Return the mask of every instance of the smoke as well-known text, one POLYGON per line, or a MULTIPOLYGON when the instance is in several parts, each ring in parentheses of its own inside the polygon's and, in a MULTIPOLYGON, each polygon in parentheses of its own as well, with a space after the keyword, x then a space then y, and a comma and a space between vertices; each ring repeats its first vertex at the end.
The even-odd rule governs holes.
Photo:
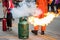
POLYGON ((35 16, 33 15, 37 16, 34 14, 39 14, 43 12, 41 10, 36 8, 35 2, 28 2, 30 3, 26 2, 24 1, 26 0, 23 0, 23 1, 19 3, 20 7, 14 8, 11 10, 11 12, 13 16, 13 18, 19 18, 25 16, 31 16, 29 15, 35 16))

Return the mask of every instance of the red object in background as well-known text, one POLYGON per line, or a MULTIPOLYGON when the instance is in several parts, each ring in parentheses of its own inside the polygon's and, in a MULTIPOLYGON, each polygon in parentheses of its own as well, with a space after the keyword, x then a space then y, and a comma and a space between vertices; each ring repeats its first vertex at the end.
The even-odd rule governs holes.
POLYGON ((2 30, 5 31, 7 30, 6 24, 6 20, 7 19, 3 18, 2 23, 2 30))
POLYGON ((9 8, 14 8, 14 4, 13 4, 12 0, 9 0, 9 8))

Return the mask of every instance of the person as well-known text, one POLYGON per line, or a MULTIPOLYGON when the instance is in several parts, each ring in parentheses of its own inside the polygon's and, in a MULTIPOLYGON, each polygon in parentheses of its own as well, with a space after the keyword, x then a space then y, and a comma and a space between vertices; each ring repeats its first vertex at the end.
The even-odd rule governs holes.
POLYGON ((12 17, 13 19, 12 14, 10 11, 12 9, 8 9, 7 12, 7 30, 11 31, 12 29, 12 17))
POLYGON ((55 7, 55 0, 52 0, 52 2, 50 6, 51 6, 51 12, 55 12, 54 5, 55 7))
POLYGON ((47 0, 48 2, 48 13, 50 11, 49 8, 51 6, 52 0, 47 0))
POLYGON ((6 15, 6 11, 8 7, 8 0, 2 0, 3 11, 4 13, 4 19, 6 15))
MULTIPOLYGON (((46 15, 48 11, 48 1, 46 0, 36 0, 36 4, 38 9, 43 10, 41 11, 43 12, 36 17, 40 19, 45 17, 45 13, 46 15)), ((34 25, 34 30, 30 31, 36 35, 38 34, 38 32, 40 25, 34 25)), ((41 35, 42 35, 46 34, 44 33, 46 29, 46 25, 41 25, 41 35)))
POLYGON ((57 9, 56 11, 58 14, 58 10, 60 9, 60 0, 55 0, 56 8, 57 9))

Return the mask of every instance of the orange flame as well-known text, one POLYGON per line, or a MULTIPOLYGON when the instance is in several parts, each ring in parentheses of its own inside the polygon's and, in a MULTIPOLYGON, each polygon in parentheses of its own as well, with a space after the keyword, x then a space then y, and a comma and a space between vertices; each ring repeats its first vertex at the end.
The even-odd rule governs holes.
POLYGON ((37 18, 34 16, 32 16, 28 17, 28 22, 34 25, 34 26, 39 25, 44 26, 45 25, 49 25, 47 24, 51 23, 51 20, 52 22, 54 18, 59 16, 57 15, 59 14, 54 14, 53 12, 49 12, 45 15, 47 16, 41 19, 37 18))

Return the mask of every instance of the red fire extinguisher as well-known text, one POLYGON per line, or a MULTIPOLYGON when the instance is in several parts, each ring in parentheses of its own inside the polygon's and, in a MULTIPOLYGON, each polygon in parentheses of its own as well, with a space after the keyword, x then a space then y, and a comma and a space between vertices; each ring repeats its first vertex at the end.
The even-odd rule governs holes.
POLYGON ((7 30, 6 23, 6 18, 3 18, 2 23, 2 30, 5 31, 7 30))
POLYGON ((2 30, 5 31, 7 30, 6 23, 6 19, 4 14, 4 18, 2 20, 2 30))

